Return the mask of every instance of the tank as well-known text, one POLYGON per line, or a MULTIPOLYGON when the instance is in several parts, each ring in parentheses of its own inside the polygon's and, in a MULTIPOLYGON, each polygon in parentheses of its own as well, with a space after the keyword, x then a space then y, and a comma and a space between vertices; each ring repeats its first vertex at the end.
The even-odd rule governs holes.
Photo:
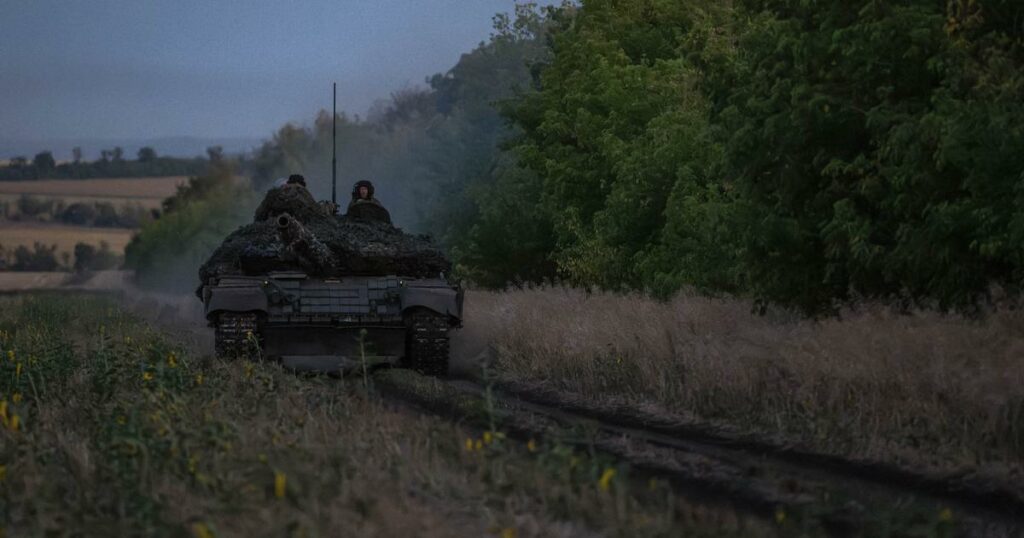
POLYGON ((204 304, 206 317, 215 334, 215 349, 218 357, 275 360, 296 371, 339 372, 385 364, 407 367, 431 375, 445 375, 449 360, 449 331, 462 325, 463 290, 448 278, 450 263, 427 236, 408 234, 392 225, 387 211, 378 204, 354 204, 345 215, 336 215, 331 204, 317 203, 303 186, 286 186, 270 190, 256 212, 253 223, 237 229, 221 245, 199 270, 201 285, 197 292, 204 304))

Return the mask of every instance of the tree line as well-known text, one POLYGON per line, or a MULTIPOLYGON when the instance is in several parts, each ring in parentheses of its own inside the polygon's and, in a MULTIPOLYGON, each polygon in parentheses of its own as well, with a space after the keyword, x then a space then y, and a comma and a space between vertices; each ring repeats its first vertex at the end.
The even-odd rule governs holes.
POLYGON ((41 151, 30 160, 22 155, 10 158, 5 166, 0 166, 0 181, 10 181, 48 179, 72 179, 175 176, 201 174, 211 162, 221 161, 224 157, 222 147, 214 146, 207 149, 207 157, 183 158, 158 156, 156 150, 150 147, 139 148, 135 160, 125 158, 123 149, 119 147, 101 151, 100 158, 94 161, 83 160, 82 150, 78 146, 72 150, 72 161, 57 163, 51 151, 41 151))
MULTIPOLYGON (((556 279, 578 285, 670 295, 683 288, 733 294, 821 313, 858 298, 876 298, 903 304, 969 309, 994 291, 1017 293, 1024 278, 1024 53, 1024 5, 1011 0, 909 0, 898 3, 858 0, 808 4, 798 0, 681 1, 639 0, 583 0, 577 4, 539 9, 525 4, 512 16, 496 16, 493 37, 462 57, 450 71, 430 78, 426 88, 398 93, 363 118, 340 117, 339 138, 344 180, 371 178, 404 225, 434 234, 449 250, 462 277, 493 287, 556 279)), ((296 171, 329 178, 330 115, 322 113, 310 127, 286 125, 255 153, 244 169, 262 189, 275 177, 296 171)))

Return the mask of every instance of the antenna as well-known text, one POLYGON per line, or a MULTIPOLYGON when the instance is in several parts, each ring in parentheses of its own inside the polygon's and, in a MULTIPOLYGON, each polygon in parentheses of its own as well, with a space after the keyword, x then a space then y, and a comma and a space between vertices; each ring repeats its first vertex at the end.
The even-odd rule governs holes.
POLYGON ((337 208, 336 189, 336 166, 337 162, 336 153, 336 120, 337 116, 336 107, 336 91, 337 85, 335 81, 333 84, 333 101, 332 124, 332 204, 337 208))

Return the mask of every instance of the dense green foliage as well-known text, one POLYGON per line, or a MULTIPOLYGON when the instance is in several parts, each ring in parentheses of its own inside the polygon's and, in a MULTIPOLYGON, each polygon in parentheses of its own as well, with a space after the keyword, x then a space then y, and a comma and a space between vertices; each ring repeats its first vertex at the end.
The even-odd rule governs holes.
POLYGON ((200 157, 192 158, 159 157, 153 148, 144 147, 139 150, 136 160, 125 159, 122 149, 118 147, 111 150, 102 150, 100 159, 93 161, 82 161, 79 148, 75 148, 75 157, 73 161, 57 163, 50 151, 39 152, 30 162, 26 157, 20 156, 11 158, 6 166, 0 166, 0 180, 71 179, 172 176, 197 174, 202 172, 212 160, 222 159, 222 151, 220 147, 207 148, 208 160, 200 157))
MULTIPOLYGON (((550 44, 551 60, 538 74, 538 91, 521 99, 510 115, 522 132, 511 148, 534 177, 500 189, 540 190, 538 206, 554 224, 556 242, 549 254, 560 275, 580 284, 648 289, 664 295, 686 285, 742 293, 815 311, 858 295, 967 306, 996 284, 1015 289, 1024 277, 1024 166, 1019 156, 1024 148, 1024 82, 1023 7, 1008 1, 903 2, 897 5, 866 0, 817 4, 788 0, 739 3, 589 0, 556 16, 550 44)), ((510 254, 481 258, 480 264, 503 264, 510 254)), ((518 213, 513 207, 497 221, 518 213)))

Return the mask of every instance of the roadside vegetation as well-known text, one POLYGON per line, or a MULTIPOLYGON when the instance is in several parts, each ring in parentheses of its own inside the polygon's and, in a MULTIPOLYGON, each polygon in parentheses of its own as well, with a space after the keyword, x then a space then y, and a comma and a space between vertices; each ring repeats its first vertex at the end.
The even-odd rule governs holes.
POLYGON ((612 536, 743 536, 772 530, 724 509, 690 506, 659 485, 632 487, 612 463, 569 448, 507 440, 500 432, 466 430, 441 419, 386 407, 362 382, 292 375, 271 364, 215 360, 191 347, 189 334, 160 333, 106 299, 91 297, 23 296, 0 298, 0 520, 7 536, 40 535, 73 529, 87 535, 231 536, 244 535, 474 536, 537 537, 601 534, 612 536))
MULTIPOLYGON (((901 314, 885 306, 866 304, 844 312, 840 318, 811 321, 775 309, 759 316, 743 301, 682 294, 665 303, 638 295, 589 292, 571 288, 543 287, 496 293, 476 291, 468 298, 464 348, 480 350, 491 346, 489 362, 501 379, 567 393, 585 405, 620 412, 632 410, 737 434, 751 434, 765 441, 853 459, 888 463, 932 474, 990 480, 1024 494, 1015 478, 1024 470, 1024 335, 1024 311, 1009 304, 979 320, 925 311, 901 314)), ((478 376, 480 365, 471 361, 458 368, 478 376)))

